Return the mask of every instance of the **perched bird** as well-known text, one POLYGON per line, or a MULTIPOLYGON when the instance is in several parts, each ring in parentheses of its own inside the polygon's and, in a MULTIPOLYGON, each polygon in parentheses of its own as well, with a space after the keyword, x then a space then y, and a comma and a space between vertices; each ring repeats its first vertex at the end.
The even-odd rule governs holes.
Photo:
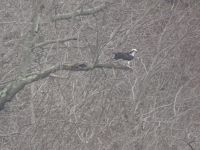
POLYGON ((128 67, 129 65, 131 60, 133 60, 135 55, 137 51, 136 49, 133 49, 129 52, 117 52, 113 53, 114 55, 114 59, 117 60, 124 60, 128 62, 128 67))

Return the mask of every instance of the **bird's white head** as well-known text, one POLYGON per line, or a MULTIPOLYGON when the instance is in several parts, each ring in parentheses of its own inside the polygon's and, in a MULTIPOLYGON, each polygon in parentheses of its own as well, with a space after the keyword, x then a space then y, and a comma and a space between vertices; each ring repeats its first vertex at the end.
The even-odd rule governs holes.
POLYGON ((136 49, 132 49, 132 52, 138 52, 138 50, 136 49))
POLYGON ((138 53, 138 50, 136 49, 132 49, 130 52, 130 53, 133 57, 137 51, 138 53))

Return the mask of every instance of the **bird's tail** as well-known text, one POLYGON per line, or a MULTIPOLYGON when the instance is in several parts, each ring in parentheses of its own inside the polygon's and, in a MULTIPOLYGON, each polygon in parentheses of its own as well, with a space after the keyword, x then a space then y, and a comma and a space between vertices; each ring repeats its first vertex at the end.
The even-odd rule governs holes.
POLYGON ((105 61, 106 63, 111 62, 114 60, 115 60, 115 52, 111 53, 114 54, 114 55, 105 61))
POLYGON ((114 52, 112 53, 113 55, 112 59, 117 60, 118 60, 118 58, 116 54, 118 53, 114 52))

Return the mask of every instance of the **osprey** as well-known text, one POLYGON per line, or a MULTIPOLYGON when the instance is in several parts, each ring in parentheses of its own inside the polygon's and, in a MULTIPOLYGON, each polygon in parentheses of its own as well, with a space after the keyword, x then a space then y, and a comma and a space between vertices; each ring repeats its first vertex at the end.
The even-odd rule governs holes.
POLYGON ((130 62, 130 61, 134 59, 135 53, 138 51, 135 49, 133 49, 129 52, 119 52, 113 53, 114 55, 114 59, 117 60, 121 60, 119 59, 123 60, 128 61, 128 66, 130 62))

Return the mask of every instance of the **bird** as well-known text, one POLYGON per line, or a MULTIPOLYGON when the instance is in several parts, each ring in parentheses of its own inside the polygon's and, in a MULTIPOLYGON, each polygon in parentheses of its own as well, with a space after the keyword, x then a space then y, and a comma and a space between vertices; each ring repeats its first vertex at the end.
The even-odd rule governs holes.
POLYGON ((128 62, 128 67, 130 65, 130 61, 134 59, 135 54, 138 52, 137 49, 133 49, 129 52, 116 52, 112 53, 114 54, 114 59, 117 60, 124 60, 128 62))

